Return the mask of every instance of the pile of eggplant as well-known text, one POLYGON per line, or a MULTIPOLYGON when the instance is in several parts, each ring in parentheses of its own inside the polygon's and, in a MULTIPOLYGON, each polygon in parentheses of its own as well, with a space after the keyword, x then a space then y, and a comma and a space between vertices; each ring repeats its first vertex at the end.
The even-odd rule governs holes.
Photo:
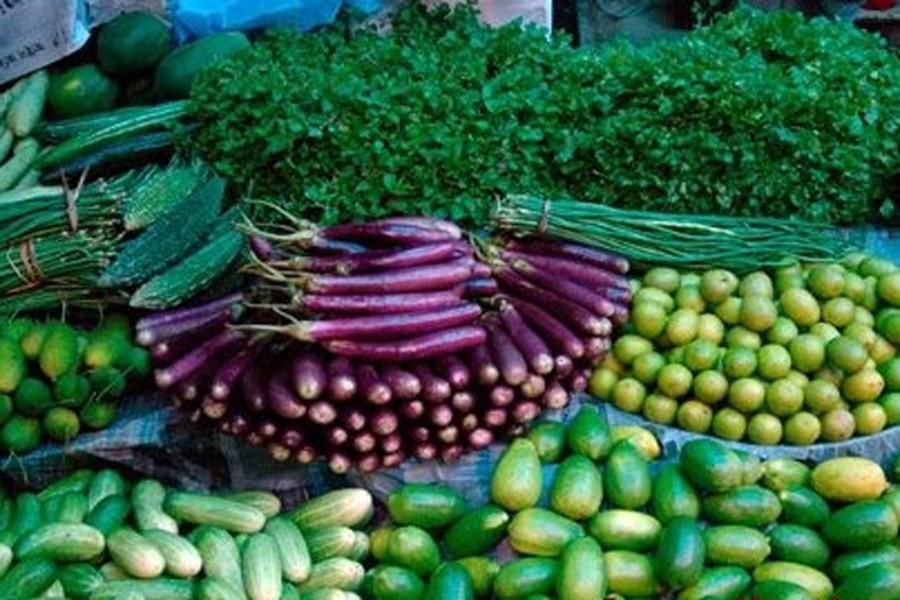
POLYGON ((217 421, 223 431, 267 447, 275 459, 310 462, 322 456, 335 473, 355 468, 365 472, 398 465, 408 458, 453 462, 469 449, 485 448, 496 439, 519 432, 545 409, 560 409, 586 387, 590 370, 608 351, 613 330, 627 319, 630 296, 627 261, 592 248, 529 238, 471 241, 455 224, 430 218, 406 217, 320 228, 308 226, 265 232, 255 229, 251 238, 252 260, 246 269, 253 283, 247 291, 202 304, 149 315, 137 324, 137 342, 149 348, 156 365, 155 378, 158 388, 172 391, 177 404, 192 412, 192 418, 217 421))

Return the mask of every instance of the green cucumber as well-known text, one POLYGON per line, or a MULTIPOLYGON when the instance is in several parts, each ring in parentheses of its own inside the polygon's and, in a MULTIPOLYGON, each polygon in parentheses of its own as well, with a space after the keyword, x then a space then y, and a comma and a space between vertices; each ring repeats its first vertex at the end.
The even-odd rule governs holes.
POLYGON ((346 527, 329 527, 308 532, 305 539, 312 561, 317 562, 338 556, 349 557, 356 543, 356 531, 346 527))
POLYGON ((466 505, 461 495, 454 489, 446 485, 434 484, 429 485, 421 484, 407 484, 402 486, 388 497, 388 509, 391 519, 399 525, 413 525, 428 530, 440 529, 453 524, 466 512, 466 505))
POLYGON ((291 583, 298 584, 304 581, 309 575, 312 563, 308 546, 298 527, 286 517, 275 517, 267 521, 264 531, 274 538, 279 551, 282 567, 282 572, 285 579, 291 583))
POLYGON ((58 562, 87 562, 99 557, 105 549, 105 539, 102 532, 88 525, 82 524, 52 523, 42 526, 23 537, 16 545, 16 557, 21 560, 32 558, 42 558, 58 562))
POLYGON ((889 564, 875 564, 853 572, 847 578, 835 591, 835 598, 842 600, 896 600, 900 595, 900 567, 889 564))
POLYGON ((153 579, 161 576, 165 570, 166 564, 163 554, 148 540, 134 531, 124 528, 120 528, 107 537, 107 548, 110 556, 114 563, 130 576, 141 579, 153 579))
POLYGON ((123 526, 127 520, 131 510, 131 504, 125 496, 121 494, 113 494, 102 499, 86 516, 84 520, 85 524, 89 525, 101 531, 104 535, 108 535, 123 526))
POLYGON ((57 578, 57 568, 52 561, 40 558, 34 558, 21 561, 11 568, 0 580, 0 598, 7 600, 32 600, 40 595, 53 585, 57 578))
POLYGON ((162 578, 144 581, 134 580, 112 581, 104 583, 91 595, 90 600, 122 600, 131 594, 144 600, 193 600, 195 592, 195 584, 191 581, 162 578))
POLYGON ((279 600, 282 593, 282 576, 281 561, 278 548, 274 537, 264 532, 251 534, 242 553, 242 566, 246 592, 249 600, 279 600))
POLYGON ((264 513, 257 508, 246 504, 221 497, 184 492, 170 492, 162 505, 166 513, 178 520, 197 525, 212 525, 236 533, 254 533, 260 531, 265 524, 266 520, 264 513))
POLYGON ((365 574, 365 569, 360 563, 341 557, 335 557, 313 565, 308 579, 298 586, 297 589, 301 596, 312 590, 326 588, 334 588, 346 591, 356 591, 361 587, 365 574))
POLYGON ((165 571, 173 577, 187 579, 194 577, 202 571, 203 563, 199 551, 186 539, 170 532, 162 530, 149 530, 142 532, 143 537, 157 549, 165 560, 165 571))
POLYGON ((155 529, 177 534, 179 530, 177 521, 163 511, 163 506, 167 493, 166 489, 160 482, 150 479, 144 479, 135 484, 132 490, 131 499, 136 524, 139 531, 153 530, 155 529))
POLYGON ((191 533, 190 539, 199 552, 203 560, 203 571, 206 577, 220 579, 243 594, 244 584, 241 568, 240 552, 234 539, 229 533, 222 529, 210 526, 201 526, 191 533))
POLYGON ((76 600, 89 600, 92 593, 102 585, 105 581, 104 577, 97 568, 89 564, 82 563, 68 565, 59 570, 58 578, 67 596, 76 600))
POLYGON ((832 595, 834 591, 833 584, 826 575, 815 569, 798 563, 773 561, 764 563, 754 569, 753 574, 754 581, 759 582, 773 580, 792 583, 802 588, 808 593, 812 600, 832 600, 832 595))
POLYGON ((245 600, 243 590, 237 590, 229 583, 215 577, 207 577, 201 581, 197 587, 197 596, 196 600, 245 600))
POLYGON ((443 536, 443 541, 449 555, 455 558, 484 554, 496 546, 506 534, 510 518, 508 513, 495 505, 487 504, 468 513, 456 522, 443 536))
POLYGON ((227 499, 239 502, 259 509, 268 520, 278 515, 281 511, 282 507, 280 499, 274 494, 270 492, 261 490, 247 490, 226 496, 227 499))
POLYGON ((892 544, 887 544, 868 550, 843 553, 835 556, 830 565, 829 573, 834 581, 840 581, 846 578, 852 573, 873 564, 891 564, 900 567, 900 548, 892 544))
POLYGON ((347 488, 330 492, 304 502, 289 516, 302 531, 332 526, 342 526, 355 528, 371 517, 373 510, 373 497, 367 490, 360 488, 347 488))
POLYGON ((124 495, 127 491, 125 481, 119 473, 111 469, 103 469, 95 474, 90 483, 87 493, 89 511, 93 511, 98 504, 107 497, 113 495, 124 495))
POLYGON ((794 583, 772 579, 756 583, 752 588, 749 597, 754 600, 810 600, 812 598, 806 589, 794 583))

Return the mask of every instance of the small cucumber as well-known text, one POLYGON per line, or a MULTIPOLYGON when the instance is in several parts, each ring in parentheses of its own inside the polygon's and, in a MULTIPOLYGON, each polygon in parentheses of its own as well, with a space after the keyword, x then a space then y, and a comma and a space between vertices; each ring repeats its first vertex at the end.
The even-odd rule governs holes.
POLYGON ((76 600, 88 600, 93 592, 103 584, 106 580, 98 569, 90 564, 81 563, 64 566, 59 572, 58 577, 67 596, 76 600))
POLYGON ((285 517, 274 517, 267 522, 264 531, 273 537, 279 550, 283 576, 290 583, 299 584, 306 580, 309 576, 312 563, 308 546, 303 535, 295 524, 285 517))
POLYGON ((166 564, 164 556, 152 543, 139 534, 129 529, 121 528, 109 535, 107 539, 107 545, 110 556, 116 565, 133 577, 141 579, 153 579, 161 576, 165 570, 166 564))
POLYGON ((408 569, 423 577, 427 576, 437 568, 441 561, 440 551, 433 537, 426 531, 420 528, 412 526, 405 526, 394 529, 388 541, 387 556, 388 562, 408 569))
POLYGON ((110 469, 105 469, 97 472, 91 481, 88 491, 88 508, 91 512, 105 497, 117 494, 122 495, 126 493, 126 483, 119 473, 110 469))
POLYGON ((222 529, 210 526, 202 526, 192 532, 190 539, 198 550, 203 560, 203 570, 206 577, 217 578, 225 582, 243 594, 244 586, 239 549, 235 541, 229 533, 222 529))
POLYGON ((542 490, 543 480, 541 464, 533 443, 527 439, 519 438, 513 440, 500 457, 493 470, 490 486, 492 502, 509 511, 516 512, 537 505, 542 490))
POLYGON ((334 588, 346 591, 357 591, 362 584, 365 574, 365 569, 360 563, 341 557, 335 557, 313 565, 309 577, 297 588, 302 597, 306 592, 316 589, 327 588, 334 588))
POLYGON ((86 495, 80 492, 70 492, 58 497, 60 498, 60 504, 57 516, 58 521, 62 523, 82 523, 88 513, 88 503, 86 495))
POLYGON ((29 136, 39 123, 44 110, 49 82, 49 76, 45 70, 39 70, 29 77, 19 93, 12 98, 6 114, 6 120, 10 130, 19 138, 23 138, 29 136))
POLYGON ((710 521, 715 523, 741 525, 760 528, 775 523, 781 514, 781 504, 775 494, 769 490, 755 485, 737 487, 721 494, 705 497, 702 502, 702 514, 710 521))
POLYGON ((345 527, 329 527, 308 532, 305 539, 313 562, 320 562, 325 559, 339 556, 348 557, 356 543, 356 535, 353 529, 345 527))
POLYGON ((91 594, 90 600, 122 600, 130 594, 134 594, 138 598, 145 600, 193 600, 195 592, 195 584, 191 581, 172 579, 161 578, 152 580, 142 581, 130 580, 106 582, 91 594))
POLYGON ((242 556, 243 577, 248 598, 252 600, 279 600, 282 593, 282 572, 279 551, 274 538, 268 534, 262 532, 250 535, 242 556))
POLYGON ((162 530, 149 530, 142 533, 143 537, 154 546, 165 559, 165 572, 174 577, 188 579, 193 577, 200 573, 203 566, 203 562, 199 552, 188 540, 176 534, 162 530))
POLYGON ((47 590, 57 580, 57 568, 52 561, 40 558, 22 560, 12 567, 0 581, 0 597, 4 600, 33 600, 47 590))
POLYGON ((407 484, 402 486, 388 497, 388 509, 391 519, 399 525, 413 525, 428 530, 440 529, 450 525, 462 517, 466 510, 466 505, 461 495, 454 489, 446 485, 434 484, 429 485, 421 484, 407 484))
POLYGON ((615 444, 609 454, 603 473, 603 487, 605 496, 614 506, 625 509, 639 509, 649 502, 652 494, 652 482, 649 464, 639 450, 626 439, 615 444))
POLYGON ((318 529, 325 527, 341 526, 355 528, 371 517, 374 508, 372 495, 367 490, 360 488, 347 488, 326 493, 303 503, 289 516, 302 531, 318 529))
POLYGON ((137 529, 141 531, 152 530, 161 530, 176 534, 179 532, 177 521, 163 511, 163 504, 167 494, 165 487, 158 481, 150 479, 144 479, 135 484, 131 497, 137 529))
POLYGON ((166 513, 179 520, 198 525, 210 525, 237 533, 254 533, 260 531, 265 525, 266 517, 258 508, 239 502, 220 497, 183 492, 170 492, 165 500, 163 507, 166 513))
POLYGON ((710 598, 730 598, 737 599, 748 589, 752 582, 752 578, 745 570, 738 567, 716 567, 705 570, 695 584, 681 591, 676 600, 702 600, 710 598))
POLYGON ((603 548, 610 549, 631 550, 637 552, 649 551, 656 547, 662 527, 661 523, 654 517, 642 512, 617 509, 611 509, 596 513, 587 524, 588 533, 598 540, 603 548))
POLYGON ((826 575, 811 567, 791 562, 772 561, 761 564, 753 572, 753 578, 757 583, 771 580, 782 581, 794 584, 806 590, 812 600, 831 600, 834 591, 832 582, 826 575))
POLYGON ((105 539, 103 533, 89 525, 79 524, 51 523, 41 527, 22 538, 16 546, 16 555, 19 559, 38 558, 44 558, 59 562, 88 562, 100 556, 105 548, 105 539))
POLYGON ((197 587, 197 600, 246 600, 242 590, 237 590, 229 583, 216 577, 207 577, 201 581, 197 587))
POLYGON ((268 520, 276 516, 281 512, 282 506, 280 499, 274 494, 270 492, 259 490, 249 490, 225 496, 227 499, 258 508, 268 520))
POLYGON ((826 521, 830 513, 829 504, 817 493, 808 487, 794 487, 782 490, 777 494, 782 506, 782 519, 786 522, 809 527, 819 527, 826 521))
POLYGON ((762 563, 770 555, 771 549, 767 537, 761 532, 753 528, 739 525, 721 525, 707 528, 704 532, 704 539, 706 550, 706 558, 709 563, 722 565, 737 566, 750 570, 762 563))
POLYGON ((472 581, 475 597, 481 599, 486 599, 491 597, 494 581, 501 568, 499 564, 491 558, 484 556, 471 556, 455 561, 461 566, 466 569, 472 581))
POLYGON ((609 592, 629 598, 658 598, 662 588, 655 574, 653 563, 650 558, 645 555, 634 552, 621 550, 612 550, 604 553, 604 560, 609 592))
POLYGON ((124 525, 131 511, 131 505, 127 498, 121 494, 114 494, 105 497, 85 516, 84 523, 97 529, 105 535, 110 534, 124 525))

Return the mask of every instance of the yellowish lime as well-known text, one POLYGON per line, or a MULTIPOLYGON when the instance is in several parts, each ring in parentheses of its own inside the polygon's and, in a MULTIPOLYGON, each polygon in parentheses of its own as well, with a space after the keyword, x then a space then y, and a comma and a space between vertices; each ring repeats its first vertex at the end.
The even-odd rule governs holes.
POLYGON ((835 383, 822 379, 814 379, 808 384, 804 390, 804 405, 808 411, 818 414, 826 413, 840 407, 842 400, 839 388, 835 383))
POLYGON ((701 278, 700 287, 700 291, 705 300, 712 304, 718 304, 724 301, 736 291, 739 282, 736 276, 729 271, 720 269, 715 269, 704 272, 701 278))
POLYGON ((827 343, 841 335, 840 331, 831 324, 823 322, 815 323, 809 330, 809 333, 817 336, 827 343))
POLYGON ((713 368, 718 362, 719 358, 719 347, 707 340, 697 339, 684 346, 684 365, 692 371, 696 373, 704 370, 713 368))
POLYGON ((711 408, 705 404, 696 400, 688 400, 679 406, 676 415, 676 419, 678 426, 685 430, 697 433, 704 433, 710 428, 713 416, 713 412, 711 408))
POLYGON ((774 287, 771 278, 764 272, 760 271, 756 271, 745 276, 741 281, 738 288, 738 294, 743 297, 754 296, 764 296, 770 298, 774 297, 774 287))
POLYGON ((681 286, 687 286, 700 287, 702 279, 700 274, 693 272, 689 272, 681 274, 681 286))
POLYGON ((812 374, 813 378, 828 381, 840 387, 844 377, 844 373, 835 367, 826 366, 812 374))
POLYGON ((682 346, 694 340, 697 336, 699 325, 699 315, 695 312, 688 309, 678 309, 669 316, 665 331, 667 338, 676 346, 682 346))
POLYGON ((786 378, 774 381, 769 386, 766 393, 765 405, 767 410, 772 414, 782 417, 787 417, 796 413, 802 408, 804 400, 804 393, 802 388, 786 378))
POLYGON ((742 299, 737 297, 730 297, 714 307, 714 313, 721 321, 727 325, 735 325, 739 323, 742 304, 742 299))
POLYGON ((823 320, 833 325, 838 328, 842 328, 848 325, 854 321, 855 313, 855 304, 848 298, 841 296, 829 300, 823 305, 821 310, 823 320))
POLYGON ((626 366, 616 359, 612 352, 607 354, 600 363, 599 367, 607 369, 618 375, 624 374, 626 370, 626 366))
POLYGON ((875 324, 875 318, 871 311, 863 306, 857 305, 854 309, 854 315, 853 319, 854 323, 858 323, 872 328, 875 324))
POLYGON ((660 371, 667 363, 666 358, 657 352, 649 352, 636 358, 632 364, 632 372, 633 376, 646 385, 650 386, 654 384, 660 371))
POLYGON ((885 382, 885 390, 888 392, 900 392, 900 359, 896 358, 892 358, 878 365, 878 370, 885 382))
POLYGON ((674 422, 676 413, 679 405, 677 401, 669 397, 659 394, 654 393, 647 396, 645 400, 642 413, 645 418, 652 422, 664 425, 668 425, 674 422))
POLYGON ((748 348, 738 347, 727 349, 722 360, 722 367, 725 374, 731 380, 749 377, 755 373, 757 366, 757 359, 756 352, 748 348))
POLYGON ((624 365, 630 365, 638 356, 653 351, 653 343, 642 337, 631 334, 627 334, 618 338, 613 345, 613 355, 618 361, 624 365))
POLYGON ((897 350, 894 344, 892 344, 883 337, 878 335, 869 350, 870 357, 878 366, 894 358, 897 354, 897 350))
POLYGON ((743 378, 735 381, 730 384, 728 394, 728 403, 734 408, 744 414, 750 414, 755 412, 764 404, 766 393, 766 387, 761 381, 751 378, 743 378))
POLYGON ((806 373, 811 373, 816 371, 821 368, 825 360, 825 342, 820 338, 811 334, 801 334, 792 340, 788 346, 792 364, 797 370, 806 373))
POLYGON ((865 289, 865 295, 861 304, 870 311, 875 311, 879 304, 879 298, 877 290, 878 284, 878 278, 873 276, 864 277, 865 289))
POLYGON ((766 339, 770 343, 786 346, 795 338, 799 335, 799 330, 796 324, 786 317, 780 316, 776 319, 771 329, 767 332, 766 339))
POLYGON ((875 370, 864 369, 848 376, 844 380, 841 388, 844 399, 850 402, 871 402, 876 400, 880 396, 884 389, 885 385, 885 381, 879 372, 875 370))
POLYGON ((640 412, 643 403, 646 396, 646 388, 641 382, 634 378, 626 377, 618 380, 613 387, 611 396, 613 404, 621 410, 633 413, 640 412))
POLYGON ((720 438, 732 441, 739 441, 744 437, 747 427, 747 419, 743 414, 728 406, 717 411, 713 418, 711 429, 713 434, 720 438))
POLYGON ((869 351, 875 343, 877 334, 875 332, 871 327, 857 322, 854 322, 845 327, 842 332, 843 335, 857 341, 865 347, 869 351))
POLYGON ((846 336, 838 336, 830 341, 826 347, 826 353, 829 363, 836 367, 845 373, 855 373, 861 370, 865 365, 869 357, 865 347, 861 343, 856 340, 846 336))
POLYGON ((680 308, 686 308, 698 313, 704 312, 706 308, 706 302, 702 296, 698 286, 692 286, 682 285, 677 292, 675 297, 676 305, 680 308))
POLYGON ((671 398, 681 398, 689 392, 692 386, 693 376, 690 370, 683 365, 671 363, 662 368, 657 377, 656 386, 657 391, 671 398))
POLYGON ((900 344, 900 313, 896 313, 887 315, 881 322, 881 326, 880 329, 877 322, 876 324, 876 330, 886 339, 893 344, 897 345, 900 344))
POLYGON ((798 412, 789 418, 784 424, 784 439, 787 444, 799 446, 806 446, 814 444, 821 435, 821 424, 818 418, 814 415, 808 412, 798 412))
POLYGON ((837 442, 844 441, 850 438, 854 435, 856 426, 854 418, 851 412, 843 408, 838 408, 824 414, 820 418, 822 427, 821 436, 824 442, 837 442))
POLYGON ((855 434, 861 436, 872 435, 883 431, 887 424, 888 418, 887 414, 883 406, 875 402, 867 402, 858 405, 853 408, 852 412, 856 425, 855 434))
POLYGON ((889 426, 900 424, 900 393, 893 392, 884 395, 879 401, 886 414, 887 422, 889 426))
POLYGON ((861 263, 869 257, 869 255, 863 252, 854 252, 849 254, 842 259, 841 264, 847 269, 857 271, 860 267, 861 263))
POLYGON ((589 381, 588 391, 592 396, 605 401, 610 399, 612 390, 619 378, 617 373, 605 367, 600 367, 594 370, 589 381))
POLYGON ((803 389, 809 384, 809 378, 806 374, 796 370, 792 369, 785 378, 786 379, 794 383, 803 389))
POLYGON ((858 270, 859 274, 865 277, 870 276, 880 277, 889 274, 897 269, 896 265, 892 262, 888 260, 870 256, 863 260, 859 265, 858 270))
POLYGON ((698 325, 698 338, 710 341, 718 346, 722 343, 725 335, 725 327, 722 321, 715 315, 711 313, 704 313, 699 316, 698 325))
POLYGON ((685 347, 681 346, 679 347, 673 348, 666 353, 666 358, 668 363, 675 364, 684 364, 684 359, 685 347))
POLYGON ((706 370, 696 375, 693 381, 693 394, 698 400, 707 404, 715 404, 724 399, 728 392, 729 388, 729 381, 721 372, 713 370, 706 370))
POLYGON ((644 276, 642 282, 644 288, 655 288, 671 294, 677 291, 681 282, 681 278, 680 274, 677 270, 666 267, 656 267, 650 269, 644 276))
POLYGON ((753 443, 761 445, 776 445, 781 441, 783 433, 783 427, 782 423, 776 416, 765 413, 759 413, 752 416, 748 424, 747 431, 747 437, 753 443))
POLYGON ((834 298, 841 295, 845 287, 843 269, 837 265, 825 264, 813 266, 808 273, 807 284, 811 292, 817 297, 821 299, 827 299, 834 298))
POLYGON ((810 292, 803 288, 799 287, 795 287, 787 290, 780 295, 780 305, 782 313, 801 327, 810 327, 819 321, 821 317, 821 310, 818 302, 810 292))
POLYGON ((797 271, 795 272, 786 272, 784 273, 776 272, 774 284, 776 294, 781 295, 786 291, 793 288, 802 288, 805 284, 804 278, 801 272, 797 271))
POLYGON ((864 279, 858 274, 854 272, 846 272, 844 275, 845 284, 843 294, 852 301, 857 304, 860 304, 864 302, 866 294, 866 287, 864 279))
POLYGON ((742 326, 752 331, 760 332, 764 332, 770 329, 774 325, 778 315, 776 307, 770 297, 758 295, 748 295, 743 298, 740 317, 742 326))
POLYGON ((755 350, 759 349, 762 345, 762 339, 759 333, 747 329, 741 326, 734 326, 726 332, 725 340, 726 346, 730 348, 740 347, 755 350))
POLYGON ((673 311, 676 303, 671 295, 656 288, 643 287, 633 295, 633 305, 637 305, 650 302, 654 302, 661 305, 665 309, 667 313, 673 311))
POLYGON ((667 321, 667 314, 664 307, 660 304, 656 302, 643 302, 634 305, 630 315, 630 321, 633 326, 636 333, 642 337, 649 339, 653 339, 660 335, 665 329, 667 321))
POLYGON ((768 344, 759 349, 757 356, 758 363, 757 370, 757 374, 764 379, 772 381, 786 377, 791 370, 792 366, 791 354, 782 346, 772 344, 768 344))

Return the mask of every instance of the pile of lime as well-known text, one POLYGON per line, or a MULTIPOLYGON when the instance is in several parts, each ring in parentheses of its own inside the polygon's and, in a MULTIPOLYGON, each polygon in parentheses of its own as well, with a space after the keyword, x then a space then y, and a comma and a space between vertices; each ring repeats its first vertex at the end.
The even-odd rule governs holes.
POLYGON ((129 385, 141 381, 151 370, 150 357, 147 351, 134 345, 132 323, 123 315, 110 315, 91 331, 79 330, 65 322, 57 320, 39 322, 18 318, 0 321, 0 449, 15 454, 23 454, 31 451, 47 439, 65 443, 76 437, 83 428, 97 430, 109 426, 116 416, 116 404, 129 385))
POLYGON ((855 436, 872 435, 900 422, 900 361, 895 347, 900 341, 900 270, 890 261, 856 254, 839 264, 794 265, 767 272, 757 271, 740 278, 727 270, 711 270, 701 273, 682 273, 670 268, 653 268, 635 283, 631 320, 614 344, 612 352, 591 377, 590 392, 629 413, 639 413, 651 421, 725 439, 765 445, 785 444, 800 445, 843 441, 855 436))

